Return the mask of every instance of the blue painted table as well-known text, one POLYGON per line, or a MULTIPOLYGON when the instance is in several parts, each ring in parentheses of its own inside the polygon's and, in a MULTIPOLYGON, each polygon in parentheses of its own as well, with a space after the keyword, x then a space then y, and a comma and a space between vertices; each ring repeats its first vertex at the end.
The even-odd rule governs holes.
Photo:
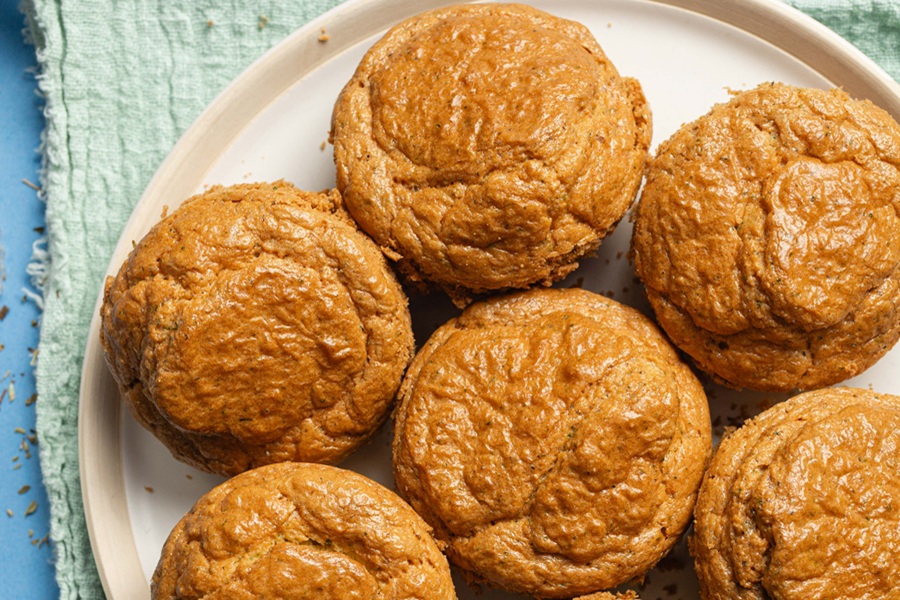
POLYGON ((32 259, 34 243, 43 249, 44 206, 32 186, 39 182, 40 157, 38 151, 43 123, 40 99, 36 91, 34 48, 25 44, 22 33, 24 21, 15 1, 3 0, 0 4, 0 240, 4 253, 0 299, 0 461, 0 579, 0 598, 24 598, 39 600, 59 597, 52 562, 52 548, 49 542, 49 508, 39 466, 39 443, 34 434, 36 401, 33 362, 40 326, 40 310, 32 295, 36 292, 25 269, 32 259))

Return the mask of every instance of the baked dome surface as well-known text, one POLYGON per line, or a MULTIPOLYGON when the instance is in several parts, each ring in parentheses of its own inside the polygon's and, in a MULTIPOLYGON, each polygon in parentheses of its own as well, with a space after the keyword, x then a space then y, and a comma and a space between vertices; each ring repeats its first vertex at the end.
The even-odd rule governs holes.
POLYGON ((208 472, 231 475, 262 464, 285 461, 337 462, 363 443, 386 418, 414 347, 406 297, 375 244, 357 229, 342 209, 339 194, 304 192, 285 182, 214 186, 192 198, 156 225, 135 247, 114 279, 109 277, 101 310, 101 337, 108 364, 137 421, 159 438, 178 459, 208 472))
POLYGON ((701 385, 649 319, 637 311, 593 293, 575 289, 537 289, 475 303, 435 332, 413 360, 402 385, 395 416, 394 471, 398 490, 446 542, 448 555, 474 582, 543 598, 576 596, 611 588, 644 574, 669 550, 689 523, 696 494, 711 448, 711 431, 707 400, 701 385))
POLYGON ((579 258, 594 251, 631 205, 641 181, 651 134, 650 113, 637 81, 621 78, 591 33, 583 25, 517 4, 477 4, 454 6, 422 13, 394 27, 367 52, 334 106, 332 129, 338 186, 354 219, 410 276, 437 283, 459 297, 467 293, 522 287, 537 282, 552 282, 574 269, 579 258))
POLYGON ((764 411, 722 441, 710 465, 696 505, 694 531, 689 541, 704 600, 723 599, 762 600, 891 599, 900 597, 900 429, 900 397, 854 388, 828 388, 801 394, 764 411))
POLYGON ((636 269, 663 330, 701 367, 727 385, 769 391, 812 389, 840 382, 867 369, 897 342, 900 328, 900 127, 887 113, 867 101, 854 100, 841 90, 824 91, 771 83, 740 93, 682 128, 660 146, 651 162, 634 218, 633 255, 636 269))
POLYGON ((316 598, 340 600, 404 600, 412 597, 424 600, 456 600, 448 564, 423 520, 394 493, 356 472, 324 465, 297 463, 279 463, 254 469, 232 478, 204 495, 173 529, 164 546, 151 583, 153 600, 230 600, 316 598))

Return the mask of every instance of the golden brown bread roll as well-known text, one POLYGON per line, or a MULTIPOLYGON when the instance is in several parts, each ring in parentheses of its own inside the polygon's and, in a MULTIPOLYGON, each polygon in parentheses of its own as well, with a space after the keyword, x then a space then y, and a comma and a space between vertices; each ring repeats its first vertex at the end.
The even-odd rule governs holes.
POLYGON ((652 322, 635 310, 584 290, 538 289, 472 304, 461 315, 439 328, 415 357, 402 384, 395 416, 394 471, 399 493, 420 513, 447 545, 448 555, 474 582, 543 598, 568 598, 611 588, 643 575, 672 547, 688 524, 699 484, 710 452, 711 430, 706 396, 700 384, 652 322))
POLYGON ((598 592, 576 598, 575 600, 639 600, 639 597, 636 592, 630 590, 628 591, 615 593, 609 592, 598 592))
POLYGON ((631 205, 640 184, 651 134, 650 114, 638 82, 621 78, 590 32, 580 24, 517 4, 475 4, 448 7, 419 14, 393 28, 367 52, 334 106, 332 129, 338 186, 354 219, 406 272, 444 287, 461 303, 467 294, 555 281, 575 268, 580 258, 594 251, 631 205))
POLYGON ((136 419, 158 437, 178 459, 209 472, 230 475, 259 465, 288 460, 336 463, 364 442, 385 419, 414 348, 406 297, 375 244, 355 228, 335 192, 317 194, 301 191, 286 182, 218 186, 190 199, 161 221, 137 244, 115 278, 108 279, 102 310, 101 338, 109 365, 136 419))
POLYGON ((316 464, 282 463, 257 468, 234 477, 204 495, 176 525, 165 544, 152 579, 151 587, 153 600, 229 600, 317 598, 335 600, 405 600, 411 598, 426 600, 456 600, 447 562, 422 519, 396 495, 368 478, 347 470, 316 464))
POLYGON ((689 542, 704 600, 769 600, 851 600, 900 598, 900 397, 851 388, 829 388, 798 395, 765 411, 725 438, 714 456, 697 500, 694 533, 689 542))
POLYGON ((634 218, 633 253, 635 265, 662 328, 701 367, 729 386, 774 391, 817 388, 845 380, 865 370, 894 345, 900 333, 900 126, 884 111, 865 101, 853 100, 845 92, 798 88, 783 84, 765 84, 735 96, 677 132, 657 149, 634 218))

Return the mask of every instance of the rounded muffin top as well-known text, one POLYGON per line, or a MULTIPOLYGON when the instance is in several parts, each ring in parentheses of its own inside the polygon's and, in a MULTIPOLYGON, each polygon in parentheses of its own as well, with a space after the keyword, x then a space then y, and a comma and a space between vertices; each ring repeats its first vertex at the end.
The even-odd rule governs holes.
POLYGON ((622 79, 586 27, 522 5, 486 4, 456 6, 423 13, 396 26, 369 50, 336 102, 332 126, 338 186, 352 215, 386 252, 418 276, 451 289, 486 291, 554 280, 569 271, 580 256, 593 250, 631 204, 641 180, 650 133, 649 112, 637 82, 622 79))
POLYGON ((746 600, 778 598, 783 600, 893 598, 900 584, 900 397, 849 388, 830 388, 802 394, 771 408, 747 423, 723 440, 711 464, 696 505, 695 536, 690 540, 704 600, 741 598, 746 600))
POLYGON ((258 468, 234 477, 206 494, 177 524, 167 540, 152 579, 151 587, 153 600, 320 598, 339 600, 403 599, 456 600, 449 566, 422 519, 394 493, 359 474, 329 466, 298 463, 282 463, 258 468))
POLYGON ((856 101, 840 90, 825 91, 767 83, 716 106, 706 115, 686 125, 660 146, 648 169, 647 180, 636 211, 633 244, 634 263, 663 328, 699 365, 732 386, 769 390, 820 387, 846 379, 864 370, 892 346, 900 332, 900 124, 868 101, 856 101))
POLYGON ((115 278, 108 280, 103 306, 101 337, 109 364, 138 421, 159 437, 179 459, 212 473, 233 474, 260 464, 285 460, 333 462, 341 459, 366 439, 385 418, 414 347, 406 298, 378 249, 343 212, 338 193, 306 193, 285 182, 215 187, 189 200, 161 221, 137 244, 115 278))
POLYGON ((587 291, 535 290, 473 304, 462 315, 439 328, 413 360, 402 386, 395 415, 394 470, 399 491, 447 543, 450 560, 464 568, 475 581, 540 597, 569 597, 610 588, 643 574, 665 554, 686 527, 710 449, 710 424, 705 393, 695 377, 648 319, 636 311, 587 291))

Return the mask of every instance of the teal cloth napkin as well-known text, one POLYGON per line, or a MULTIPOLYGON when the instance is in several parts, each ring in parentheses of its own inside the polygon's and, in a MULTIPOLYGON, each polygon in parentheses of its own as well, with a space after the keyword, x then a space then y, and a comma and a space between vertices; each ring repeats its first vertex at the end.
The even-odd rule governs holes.
MULTIPOLYGON (((302 24, 338 4, 340 0, 92 0, 25 0, 23 4, 40 63, 39 85, 46 98, 43 187, 46 198, 48 245, 51 261, 45 288, 37 380, 37 425, 44 478, 51 504, 51 537, 55 547, 57 576, 63 599, 103 597, 87 534, 79 482, 76 420, 81 366, 89 325, 105 267, 122 228, 141 192, 176 140, 215 95, 259 55, 302 24)), ((838 32, 880 63, 895 79, 900 79, 900 0, 793 0, 793 4, 838 32)))

